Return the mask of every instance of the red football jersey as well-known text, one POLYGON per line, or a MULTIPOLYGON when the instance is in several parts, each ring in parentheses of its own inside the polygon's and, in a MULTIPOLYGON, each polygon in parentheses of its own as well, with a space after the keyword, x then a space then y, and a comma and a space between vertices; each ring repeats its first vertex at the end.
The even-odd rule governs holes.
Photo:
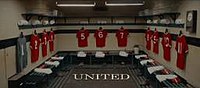
POLYGON ((42 40, 41 38, 42 48, 42 55, 43 57, 47 56, 47 46, 49 38, 48 39, 48 34, 46 32, 42 34, 42 40))
POLYGON ((31 54, 31 62, 36 62, 38 60, 39 56, 39 52, 40 40, 38 36, 39 35, 32 35, 30 40, 31 54))
POLYGON ((116 32, 116 36, 118 41, 118 46, 121 47, 126 47, 127 45, 127 38, 129 34, 129 32, 125 29, 121 29, 116 32))
POLYGON ((167 33, 163 34, 162 42, 161 42, 163 47, 164 57, 165 60, 170 61, 171 53, 170 49, 171 50, 172 41, 171 43, 171 35, 169 33, 165 34, 167 33))
POLYGON ((160 53, 159 52, 159 35, 158 31, 155 31, 152 37, 153 43, 153 52, 156 54, 160 53))
POLYGON ((107 32, 104 30, 96 30, 94 36, 96 39, 96 47, 105 47, 106 38, 107 36, 107 32))
POLYGON ((175 48, 177 52, 177 67, 183 70, 184 68, 185 70, 185 57, 187 52, 188 54, 188 44, 187 43, 184 35, 180 36, 178 36, 176 41, 176 45, 175 48))
POLYGON ((88 40, 89 34, 88 30, 84 30, 86 29, 82 30, 79 30, 76 35, 76 36, 78 40, 78 47, 87 47, 88 45, 88 40))
POLYGON ((146 48, 147 50, 151 50, 151 39, 153 32, 149 29, 148 28, 145 34, 146 42, 146 48))
POLYGON ((54 42, 55 36, 53 31, 50 31, 49 36, 49 44, 50 52, 54 51, 54 42))

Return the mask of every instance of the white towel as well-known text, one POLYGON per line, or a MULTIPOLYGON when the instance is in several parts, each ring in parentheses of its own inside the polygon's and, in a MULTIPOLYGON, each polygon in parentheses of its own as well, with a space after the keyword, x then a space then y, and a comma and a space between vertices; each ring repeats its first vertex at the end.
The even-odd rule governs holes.
POLYGON ((56 60, 63 60, 65 58, 63 57, 51 57, 51 59, 56 60))
POLYGON ((48 68, 35 68, 34 71, 35 72, 47 74, 51 74, 52 72, 52 70, 48 68))
POLYGON ((171 75, 156 75, 156 77, 159 81, 160 82, 161 82, 167 79, 173 79, 177 77, 178 76, 174 75, 170 74, 171 75))
POLYGON ((152 67, 148 67, 147 69, 150 74, 151 74, 156 71, 158 71, 164 69, 164 67, 162 66, 154 66, 152 67))
POLYGON ((140 59, 142 57, 148 57, 148 56, 144 54, 142 55, 135 55, 136 60, 137 59, 140 59))
POLYGON ((56 67, 61 63, 57 61, 55 61, 51 62, 53 61, 46 61, 45 64, 50 65, 54 65, 56 67))
POLYGON ((81 51, 77 53, 77 57, 86 57, 87 55, 85 52, 81 51))
POLYGON ((31 24, 34 25, 43 24, 38 20, 35 20, 31 21, 31 24))
POLYGON ((120 51, 119 54, 119 56, 126 57, 128 57, 128 53, 124 51, 120 51))
POLYGON ((105 56, 106 55, 102 52, 98 51, 97 53, 96 51, 95 57, 100 58, 104 58, 105 56))
POLYGON ((147 59, 149 60, 144 60, 140 61, 140 64, 143 65, 147 64, 147 62, 153 62, 155 60, 151 59, 147 59))

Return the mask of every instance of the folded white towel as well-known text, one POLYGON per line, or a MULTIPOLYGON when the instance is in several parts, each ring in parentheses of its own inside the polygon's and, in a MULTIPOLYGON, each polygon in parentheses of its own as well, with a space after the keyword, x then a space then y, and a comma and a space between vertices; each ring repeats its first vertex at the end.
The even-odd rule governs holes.
POLYGON ((45 64, 50 65, 54 65, 56 67, 61 63, 57 61, 55 61, 51 62, 53 61, 46 61, 45 64))
POLYGON ((148 57, 148 56, 144 54, 142 55, 135 55, 136 60, 137 59, 140 59, 142 57, 148 57))
POLYGON ((53 24, 55 24, 55 20, 51 20, 50 22, 51 26, 53 24))
POLYGON ((63 57, 51 57, 51 59, 56 60, 63 60, 65 58, 63 57))
POLYGON ((95 57, 100 58, 106 57, 105 56, 105 54, 103 52, 99 51, 97 51, 95 55, 95 57))
POLYGON ((32 20, 31 23, 33 25, 43 24, 38 20, 32 20))
POLYGON ((140 61, 140 64, 143 65, 147 64, 147 62, 153 62, 155 60, 151 59, 147 59, 149 60, 144 60, 140 61))
POLYGON ((173 79, 177 77, 178 76, 174 75, 170 74, 171 75, 156 75, 156 77, 159 81, 160 82, 161 82, 167 79, 173 79))
POLYGON ((151 74, 156 71, 158 71, 164 69, 164 67, 162 66, 154 66, 152 67, 148 67, 147 69, 150 74, 151 74))
POLYGON ((45 20, 43 20, 42 23, 44 25, 48 25, 49 23, 49 21, 45 20))
POLYGON ((128 53, 124 51, 120 51, 119 54, 119 56, 126 57, 128 57, 128 53))
POLYGON ((35 72, 47 74, 51 74, 52 72, 52 70, 48 68, 35 68, 34 71, 35 72))
POLYGON ((24 25, 28 25, 30 23, 28 21, 24 20, 20 20, 20 22, 19 20, 17 24, 20 26, 24 25))
POLYGON ((77 57, 86 57, 87 55, 85 52, 81 51, 77 53, 77 57))

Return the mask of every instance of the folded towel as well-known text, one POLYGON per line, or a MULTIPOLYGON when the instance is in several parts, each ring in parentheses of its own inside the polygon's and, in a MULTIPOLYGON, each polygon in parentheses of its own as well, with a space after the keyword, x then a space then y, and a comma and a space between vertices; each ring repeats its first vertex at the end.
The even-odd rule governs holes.
POLYGON ((85 52, 81 51, 77 53, 77 57, 86 57, 87 54, 85 52))
POLYGON ((147 59, 149 60, 144 60, 140 61, 140 64, 143 65, 147 64, 147 62, 153 62, 155 60, 151 59, 147 59))
POLYGON ((95 57, 100 58, 106 57, 104 56, 106 55, 102 52, 98 51, 97 53, 96 51, 95 57))
POLYGON ((56 60, 63 60, 65 58, 63 57, 51 57, 51 59, 56 60))
POLYGON ((128 53, 124 51, 120 51, 119 54, 119 56, 126 57, 128 57, 128 53))
POLYGON ((150 74, 151 74, 156 71, 163 70, 165 68, 162 66, 154 66, 152 67, 148 67, 147 69, 150 74))
POLYGON ((46 61, 45 64, 50 65, 54 65, 56 67, 61 63, 57 61, 55 61, 51 62, 53 61, 46 61))
POLYGON ((34 71, 35 72, 47 74, 51 74, 52 72, 52 70, 48 68, 35 68, 34 71))
POLYGON ((156 77, 159 81, 160 82, 161 82, 167 79, 173 79, 177 77, 178 76, 174 75, 170 74, 171 75, 156 75, 156 77))
POLYGON ((144 54, 142 55, 135 55, 136 60, 137 59, 141 59, 139 58, 143 57, 147 58, 148 56, 144 54))

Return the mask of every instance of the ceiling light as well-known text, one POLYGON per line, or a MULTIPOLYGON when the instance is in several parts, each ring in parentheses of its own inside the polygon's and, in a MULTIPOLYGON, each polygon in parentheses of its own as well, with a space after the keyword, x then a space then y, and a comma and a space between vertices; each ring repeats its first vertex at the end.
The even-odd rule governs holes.
POLYGON ((92 4, 62 4, 56 3, 57 6, 64 7, 93 7, 97 4, 95 2, 92 4))
POLYGON ((109 3, 105 2, 105 5, 108 6, 137 6, 144 5, 144 2, 140 3, 109 3))

